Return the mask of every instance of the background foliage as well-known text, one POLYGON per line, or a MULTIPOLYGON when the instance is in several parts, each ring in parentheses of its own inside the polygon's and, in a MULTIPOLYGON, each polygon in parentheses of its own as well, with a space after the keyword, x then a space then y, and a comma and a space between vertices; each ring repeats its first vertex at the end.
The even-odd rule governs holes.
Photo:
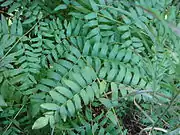
POLYGON ((180 14, 179 9, 180 5, 178 0, 131 0, 50 0, 0 0, 1 7, 0 36, 0 133, 4 135, 11 135, 20 134, 27 135, 66 134, 74 135, 76 134, 101 135, 154 134, 169 134, 174 135, 180 133, 179 109, 180 65, 179 61, 180 47, 180 14))

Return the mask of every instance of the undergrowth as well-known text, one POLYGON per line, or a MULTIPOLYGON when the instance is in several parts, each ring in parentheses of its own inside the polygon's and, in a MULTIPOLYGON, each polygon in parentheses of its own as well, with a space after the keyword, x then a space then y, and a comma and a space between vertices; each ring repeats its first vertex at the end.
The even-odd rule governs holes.
POLYGON ((179 55, 180 53, 180 14, 179 10, 180 6, 178 0, 0 0, 0 11, 1 15, 0 28, 0 134, 5 135, 88 135, 129 135, 164 134, 175 135, 180 133, 179 107, 180 69, 179 55))

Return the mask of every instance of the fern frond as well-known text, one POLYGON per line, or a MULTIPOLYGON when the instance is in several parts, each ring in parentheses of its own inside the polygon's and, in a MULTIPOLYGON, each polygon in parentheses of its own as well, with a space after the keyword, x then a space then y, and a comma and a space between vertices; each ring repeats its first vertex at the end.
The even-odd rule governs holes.
MULTIPOLYGON (((97 77, 93 70, 88 67, 86 67, 79 73, 72 73, 72 76, 76 76, 80 78, 80 79, 76 78, 75 80, 63 79, 63 84, 64 85, 55 87, 55 90, 53 90, 49 92, 53 100, 58 104, 60 104, 60 105, 57 109, 57 111, 60 111, 60 113, 64 121, 66 121, 67 116, 74 116, 75 111, 79 111, 77 110, 81 109, 81 100, 83 101, 86 106, 89 102, 94 100, 94 96, 99 97, 103 92, 105 90, 100 87, 98 89, 98 85, 95 81, 97 77), (81 81, 79 80, 83 80, 84 81, 81 81)), ((43 104, 42 103, 42 107, 46 109, 48 109, 47 103, 43 104)))

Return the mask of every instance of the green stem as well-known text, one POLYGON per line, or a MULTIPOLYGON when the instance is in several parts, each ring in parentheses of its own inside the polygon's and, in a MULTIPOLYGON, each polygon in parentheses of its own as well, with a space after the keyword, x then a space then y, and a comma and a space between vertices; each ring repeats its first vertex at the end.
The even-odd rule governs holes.
POLYGON ((173 103, 180 93, 180 91, 177 92, 177 93, 173 98, 168 106, 162 114, 158 119, 153 125, 151 129, 151 131, 154 129, 157 124, 167 112, 170 107, 171 107, 173 103))

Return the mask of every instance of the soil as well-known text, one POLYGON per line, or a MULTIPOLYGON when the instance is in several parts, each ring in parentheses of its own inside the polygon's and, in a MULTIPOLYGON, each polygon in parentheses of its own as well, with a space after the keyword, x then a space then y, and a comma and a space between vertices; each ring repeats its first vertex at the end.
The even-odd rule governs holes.
MULTIPOLYGON (((145 128, 145 126, 141 124, 140 123, 139 119, 138 118, 137 119, 135 115, 131 114, 130 115, 126 115, 123 119, 124 128, 128 130, 128 135, 139 135, 140 131, 144 128, 145 128)), ((147 135, 145 133, 142 135, 147 135)))

